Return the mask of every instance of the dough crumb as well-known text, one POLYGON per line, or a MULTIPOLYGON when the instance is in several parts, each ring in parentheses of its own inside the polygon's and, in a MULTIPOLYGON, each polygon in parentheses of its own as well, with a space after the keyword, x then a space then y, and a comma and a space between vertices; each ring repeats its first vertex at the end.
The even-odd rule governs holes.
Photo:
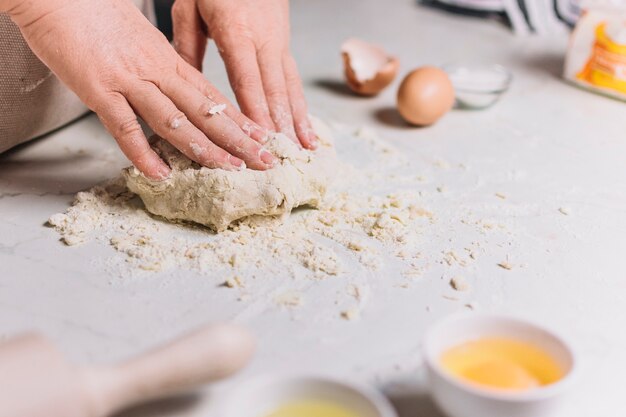
POLYGON ((289 308, 294 308, 299 307, 303 304, 303 300, 300 294, 291 292, 287 292, 280 295, 275 298, 275 302, 277 305, 289 308))
POLYGON ((500 268, 507 270, 511 270, 513 269, 513 265, 506 261, 504 261, 497 264, 500 268))
POLYGON ((450 285, 454 290, 459 291, 465 291, 469 290, 470 287, 466 280, 463 277, 457 276, 450 279, 450 285))
POLYGON ((565 207, 559 207, 558 211, 562 214, 568 216, 566 215, 570 215, 571 212, 569 208, 565 207))
POLYGON ((217 114, 221 114, 226 108, 226 104, 217 104, 213 106, 208 110, 208 114, 212 116, 217 114))
POLYGON ((228 288, 245 288, 245 285, 242 280, 239 276, 235 276, 231 278, 229 278, 225 281, 223 285, 228 288))
POLYGON ((360 310, 357 308, 350 308, 352 309, 345 310, 341 312, 341 317, 346 320, 351 321, 358 319, 360 316, 360 310))

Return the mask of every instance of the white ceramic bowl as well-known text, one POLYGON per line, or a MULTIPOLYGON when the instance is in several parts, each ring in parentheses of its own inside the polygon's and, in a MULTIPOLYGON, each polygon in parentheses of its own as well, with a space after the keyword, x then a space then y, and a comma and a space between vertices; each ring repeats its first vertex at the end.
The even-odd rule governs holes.
POLYGON ((476 313, 467 313, 449 317, 434 325, 428 331, 424 340, 425 360, 427 365, 431 392, 434 400, 441 410, 450 417, 543 417, 552 416, 566 399, 568 390, 575 379, 577 371, 575 354, 569 344, 554 332, 543 327, 517 318, 476 313), (484 388, 464 382, 443 369, 440 363, 441 354, 448 349, 468 341, 475 340, 484 337, 499 337, 510 338, 530 343, 544 350, 553 357, 566 373, 564 377, 555 383, 530 390, 514 392, 484 388))
POLYGON ((238 387, 223 399, 219 408, 221 417, 266 417, 283 405, 297 400, 331 402, 353 411, 361 417, 397 417, 395 410, 387 399, 382 394, 375 390, 359 384, 345 382, 322 376, 272 375, 256 378, 238 387))

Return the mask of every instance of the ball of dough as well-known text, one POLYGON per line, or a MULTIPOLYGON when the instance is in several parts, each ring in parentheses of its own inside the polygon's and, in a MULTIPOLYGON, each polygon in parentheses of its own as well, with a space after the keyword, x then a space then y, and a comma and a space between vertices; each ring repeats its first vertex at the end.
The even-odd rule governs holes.
POLYGON ((147 178, 133 167, 124 170, 127 187, 141 198, 147 210, 153 214, 172 220, 183 220, 202 224, 219 232, 228 228, 231 224, 249 216, 287 216, 294 208, 305 205, 318 208, 339 166, 328 127, 317 119, 311 118, 314 128, 320 140, 320 147, 314 151, 302 150, 284 134, 273 134, 264 146, 281 161, 274 168, 263 171, 250 170, 232 171, 202 167, 189 159, 166 141, 160 138, 154 142, 153 148, 172 169, 171 177, 162 181, 154 181, 147 178))
POLYGON ((402 82, 399 88, 397 98, 397 107, 399 112, 406 121, 414 125, 423 126, 431 125, 451 109, 455 100, 455 95, 453 86, 447 74, 439 68, 426 66, 419 68, 408 74, 402 82))

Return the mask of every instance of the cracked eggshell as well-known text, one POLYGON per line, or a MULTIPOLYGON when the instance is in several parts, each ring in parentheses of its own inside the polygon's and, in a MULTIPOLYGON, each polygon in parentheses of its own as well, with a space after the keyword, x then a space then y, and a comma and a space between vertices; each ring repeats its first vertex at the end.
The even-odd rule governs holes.
POLYGON ((342 46, 341 50, 344 63, 344 70, 347 84, 351 90, 358 94, 366 96, 372 96, 377 94, 390 85, 398 73, 399 65, 399 60, 395 57, 389 55, 381 48, 358 39, 352 38, 345 41, 342 46))

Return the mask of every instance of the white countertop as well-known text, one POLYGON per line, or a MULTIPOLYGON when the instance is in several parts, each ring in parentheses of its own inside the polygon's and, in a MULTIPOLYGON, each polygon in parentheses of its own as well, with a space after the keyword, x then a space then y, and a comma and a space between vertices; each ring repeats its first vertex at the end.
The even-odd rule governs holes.
MULTIPOLYGON (((419 7, 411 0, 380 1, 370 0, 293 0, 293 46, 303 76, 311 113, 350 125, 370 125, 409 157, 423 162, 433 186, 445 185, 448 191, 436 209, 443 213, 465 209, 507 224, 511 237, 485 250, 490 255, 463 270, 472 290, 457 294, 459 302, 442 298, 451 291, 441 269, 433 268, 408 289, 397 290, 384 284, 392 270, 383 269, 369 278, 374 292, 360 320, 348 322, 311 302, 296 311, 286 311, 270 304, 248 315, 232 295, 218 288, 216 278, 179 271, 158 273, 139 279, 123 280, 98 267, 98 258, 117 255, 111 248, 93 242, 77 247, 64 247, 53 230, 43 225, 51 214, 66 210, 74 194, 118 173, 127 163, 93 114, 41 140, 0 157, 0 335, 5 336, 27 329, 38 329, 51 337, 68 355, 82 362, 103 362, 122 358, 203 322, 235 319, 249 326, 259 336, 260 349, 252 365, 234 381, 271 370, 316 370, 378 384, 392 395, 402 417, 437 416, 421 382, 420 337, 428 324, 472 302, 481 311, 506 312, 540 320, 560 330, 574 340, 583 360, 583 378, 563 417, 623 416, 626 400, 622 391, 626 370, 626 275, 622 264, 626 242, 626 155, 625 104, 570 87, 559 78, 566 39, 516 38, 499 23, 450 15, 419 7), (419 130, 402 125, 392 110, 397 83, 377 98, 365 99, 348 95, 342 84, 339 44, 349 36, 358 36, 384 45, 401 59, 403 74, 415 66, 472 60, 499 62, 512 70, 515 78, 511 90, 496 106, 486 111, 453 111, 434 127, 419 130), (497 267, 496 262, 507 257, 519 267, 509 271, 497 267), (432 168, 437 160, 455 167, 462 165, 467 172, 432 168), (506 201, 494 197, 494 193, 505 193, 506 201)), ((211 416, 211 394, 195 399, 136 409, 124 416, 211 416)), ((205 74, 225 90, 227 84, 220 62, 212 47, 205 74)), ((307 284, 309 299, 330 297, 339 287, 327 282, 307 284)), ((465 238, 462 228, 444 223, 437 239, 447 239, 451 246, 465 238)), ((218 393, 226 391, 232 381, 216 388, 218 393)))

